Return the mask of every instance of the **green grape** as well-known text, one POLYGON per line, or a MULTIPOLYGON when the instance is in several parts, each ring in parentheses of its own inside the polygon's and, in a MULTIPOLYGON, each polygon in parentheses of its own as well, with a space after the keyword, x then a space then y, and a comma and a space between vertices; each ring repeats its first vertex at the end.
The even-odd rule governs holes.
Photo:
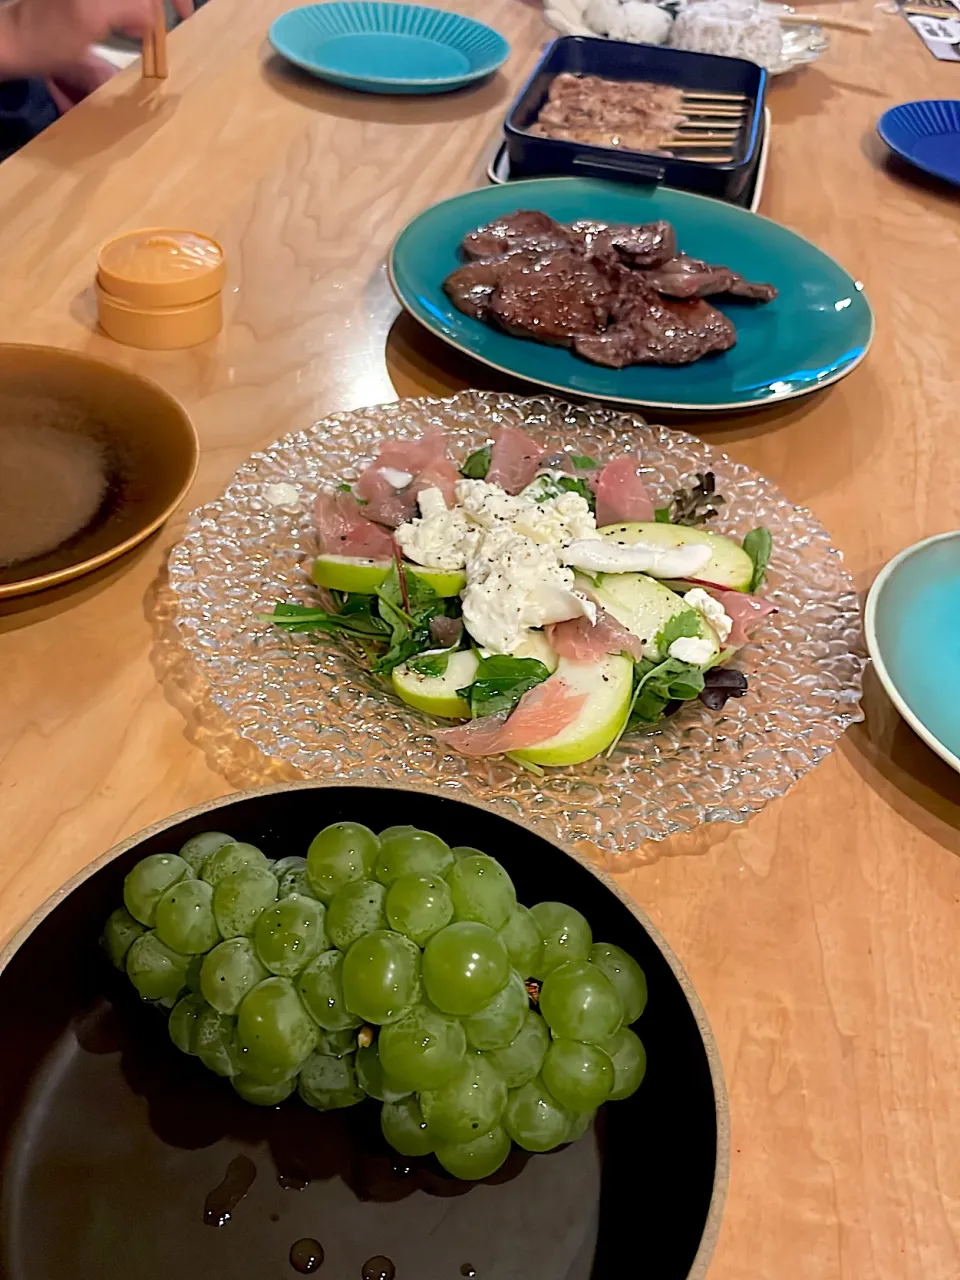
POLYGON ((453 914, 453 905, 450 889, 443 878, 432 876, 405 875, 398 878, 391 884, 385 899, 385 911, 390 927, 404 934, 421 947, 437 932, 451 921, 453 914))
POLYGON ((454 1177, 467 1181, 473 1181, 489 1177, 503 1165, 511 1149, 511 1140, 505 1129, 499 1125, 469 1142, 457 1144, 438 1142, 435 1149, 436 1156, 442 1167, 454 1177))
POLYGON ((532 1010, 528 1009, 520 1032, 510 1045, 503 1049, 487 1051, 485 1055, 502 1076, 510 1089, 516 1089, 526 1084, 538 1075, 550 1044, 550 1036, 543 1018, 532 1010))
POLYGON ((541 1076, 544 1083, 559 1103, 570 1112, 595 1110, 608 1098, 614 1086, 615 1075, 612 1061, 599 1046, 566 1039, 554 1039, 542 1065, 541 1076))
POLYGON ((453 864, 453 857, 448 845, 435 834, 414 828, 406 831, 400 830, 381 835, 379 852, 377 856, 374 872, 377 879, 384 885, 388 886, 402 876, 414 875, 432 877, 443 877, 453 864))
POLYGON ((128 976, 142 998, 149 1000, 175 999, 184 987, 188 961, 187 957, 172 950, 158 938, 154 932, 149 931, 134 940, 128 951, 125 965, 128 976))
POLYGON ((367 1095, 382 1102, 390 1103, 399 1101, 410 1095, 411 1090, 401 1086, 384 1071, 379 1053, 378 1044, 375 1042, 358 1050, 356 1056, 356 1072, 359 1085, 367 1095))
POLYGON ((503 1119, 504 1126, 512 1139, 524 1149, 533 1152, 545 1152, 565 1143, 571 1126, 571 1116, 552 1095, 539 1076, 523 1086, 510 1092, 503 1119))
POLYGON ((466 1058, 466 1037, 461 1023, 423 1004, 416 1005, 397 1021, 382 1029, 379 1039, 380 1058, 386 1072, 401 1087, 419 1090, 441 1087, 455 1076, 466 1058))
POLYGON ((338 1030, 333 1031, 320 1028, 317 1031, 315 1052, 328 1056, 341 1057, 349 1053, 356 1053, 358 1048, 357 1035, 356 1029, 338 1030))
POLYGON ((150 928, 155 927, 157 906, 161 897, 171 885, 191 874, 189 864, 175 855, 163 853, 148 856, 137 863, 125 877, 123 894, 124 904, 131 916, 140 923, 150 928))
POLYGON ((418 829, 410 824, 400 824, 386 828, 379 833, 379 839, 381 842, 385 839, 399 834, 412 832, 418 829))
POLYGON ((384 1137, 393 1149, 408 1157, 421 1157, 430 1154, 434 1148, 433 1135, 423 1117, 419 1102, 413 1094, 400 1101, 383 1104, 381 1111, 381 1129, 384 1137))
POLYGON ((215 887, 227 876, 247 869, 267 870, 269 866, 267 858, 255 845, 239 842, 235 842, 220 847, 208 855, 203 867, 202 878, 215 887))
POLYGON ((187 955, 204 954, 220 940, 213 908, 213 888, 208 884, 198 879, 183 879, 170 887, 159 900, 156 912, 156 931, 159 938, 174 950, 187 955))
POLYGON ((241 1066, 240 1046, 236 1037, 236 1019, 222 1014, 208 1006, 199 1012, 194 1028, 193 1041, 194 1051, 206 1067, 219 1076, 227 1077, 239 1074, 241 1066))
POLYGON ((298 992, 310 1016, 324 1029, 336 1031, 359 1027, 363 1023, 361 1019, 347 1009, 343 998, 342 977, 343 954, 335 948, 316 956, 298 977, 298 992))
POLYGON ((493 859, 483 854, 474 854, 456 860, 447 877, 452 897, 456 919, 479 922, 497 931, 506 924, 517 901, 516 892, 512 882, 503 867, 493 859))
POLYGON ((589 924, 582 914, 566 904, 555 902, 542 902, 531 908, 531 913, 543 940, 543 954, 541 960, 541 972, 535 976, 543 978, 562 962, 569 960, 587 960, 592 943, 592 936, 589 924))
POLYGON ((291 1071, 287 1065, 278 1066, 267 1064, 243 1044, 237 1035, 235 1043, 239 1065, 238 1074, 262 1084, 278 1084, 288 1081, 292 1078, 296 1082, 297 1069, 291 1071))
POLYGON ((134 940, 144 932, 144 926, 134 919, 124 907, 120 907, 111 913, 106 922, 101 941, 110 961, 117 969, 124 971, 126 956, 134 940))
POLYGON ((200 972, 200 989, 207 1002, 215 1009, 223 1014, 234 1015, 245 997, 256 985, 268 976, 268 972, 258 958, 250 939, 237 937, 222 942, 204 957, 200 972))
POLYGON ((328 904, 345 885, 372 877, 379 846, 378 838, 368 827, 350 822, 340 822, 329 826, 319 833, 310 844, 307 855, 307 875, 315 897, 328 904))
POLYGON ((523 979, 514 970, 503 989, 481 1010, 464 1018, 463 1024, 468 1042, 477 1050, 492 1050, 506 1048, 517 1038, 524 1024, 529 1007, 529 999, 523 979))
POLYGON ((565 1139, 566 1144, 578 1141, 588 1130, 592 1125, 596 1112, 592 1110, 572 1113, 570 1126, 565 1139))
POLYGON ((386 930, 377 930, 358 939, 351 946, 344 959, 342 971, 343 992, 347 1008, 367 1022, 383 1025, 397 1020, 420 996, 420 951, 412 942, 401 934, 386 930))
POLYGON ((168 1030, 171 1040, 180 1051, 187 1054, 195 1054, 195 1031, 197 1020, 207 1006, 201 995, 190 993, 179 1000, 172 1009, 168 1021, 168 1030))
POLYGON ((488 856, 482 851, 474 847, 464 846, 458 846, 451 849, 451 853, 456 861, 464 858, 475 856, 488 856))
POLYGON ((533 916, 528 908, 518 904, 512 910, 506 923, 498 932, 506 948, 513 968, 517 970, 523 978, 537 978, 541 976, 543 955, 543 942, 533 916))
POLYGON ((265 1106, 277 1106, 293 1093, 297 1085, 297 1076, 294 1074, 276 1082, 263 1082, 248 1074, 242 1073, 233 1076, 231 1080, 234 1089, 243 1100, 254 1105, 265 1106))
POLYGON ((225 845, 235 843, 234 838, 221 832, 205 832, 189 838, 178 853, 190 866, 194 876, 202 878, 202 870, 207 857, 218 849, 225 845))
POLYGON ((624 1023, 629 1026, 640 1017, 647 1003, 647 984, 645 974, 637 962, 626 952, 613 944, 597 943, 591 948, 588 961, 604 973, 617 990, 624 1007, 624 1023))
POLYGON ((303 1064, 300 1070, 298 1088, 301 1097, 311 1107, 323 1111, 348 1107, 362 1100, 365 1095, 357 1080, 354 1058, 351 1054, 337 1058, 314 1053, 303 1064))
POLYGON ((213 894, 213 907, 217 925, 222 936, 226 938, 251 935, 262 912, 274 903, 278 896, 278 882, 276 876, 267 870, 250 868, 225 876, 217 884, 213 894))
POLYGON ((422 1114, 437 1142, 457 1144, 473 1140, 498 1124, 506 1106, 508 1093, 506 1085, 501 1076, 483 1055, 471 1052, 454 1077, 440 1089, 421 1091, 419 1097, 422 1114))
POLYGON ((188 991, 196 994, 201 993, 201 979, 202 964, 205 957, 200 955, 190 957, 185 976, 185 986, 188 991))
POLYGON ((342 951, 347 951, 354 941, 365 934, 387 927, 385 908, 386 889, 376 881, 363 879, 352 882, 339 891, 329 903, 326 925, 331 942, 342 951))
POLYGON ((429 999, 442 1011, 456 1016, 480 1012, 507 983, 510 973, 509 959, 503 943, 493 930, 482 924, 464 921, 448 925, 429 940, 424 950, 423 961, 423 977, 429 999))
POLYGON ((611 1059, 614 1071, 614 1084, 609 1096, 610 1100, 615 1101, 623 1100, 633 1094, 642 1082, 646 1071, 646 1052, 642 1041, 629 1028, 624 1028, 602 1046, 611 1059))
POLYGON ((299 999, 292 983, 286 978, 274 976, 261 981, 242 1001, 238 1016, 238 1032, 241 1043, 250 1050, 253 1060, 263 1066, 295 1071, 314 1048, 316 1039, 315 1028, 299 999))
POLYGON ((623 1021, 623 1005, 615 987, 601 971, 589 963, 569 961, 551 971, 540 989, 539 1009, 555 1037, 601 1044, 615 1034, 623 1021))
POLYGON ((281 899, 294 894, 299 894, 305 896, 315 896, 307 875, 307 863, 305 857, 289 856, 277 861, 270 870, 277 879, 278 883, 277 897, 281 899))
POLYGON ((317 955, 329 947, 325 926, 325 907, 315 899, 292 895, 263 911, 257 921, 254 933, 254 942, 259 958, 272 973, 286 977, 294 977, 317 955))

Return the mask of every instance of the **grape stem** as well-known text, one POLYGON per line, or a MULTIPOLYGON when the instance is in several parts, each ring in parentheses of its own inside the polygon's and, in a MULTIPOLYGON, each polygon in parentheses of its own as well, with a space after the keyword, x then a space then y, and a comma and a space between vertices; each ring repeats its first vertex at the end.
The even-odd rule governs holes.
POLYGON ((365 1024, 358 1032, 357 1037, 357 1042, 358 1048, 363 1049, 367 1048, 374 1043, 375 1035, 375 1030, 369 1024, 365 1024))
POLYGON ((529 978, 525 981, 524 985, 528 995, 530 1003, 533 1008, 537 1008, 539 1003, 540 990, 542 985, 541 981, 534 978, 529 978))

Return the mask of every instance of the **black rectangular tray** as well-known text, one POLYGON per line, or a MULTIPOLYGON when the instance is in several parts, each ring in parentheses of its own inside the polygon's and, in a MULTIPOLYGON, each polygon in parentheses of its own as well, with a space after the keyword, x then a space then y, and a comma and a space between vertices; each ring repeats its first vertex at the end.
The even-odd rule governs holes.
POLYGON ((744 60, 690 52, 655 46, 567 35, 552 42, 506 117, 505 134, 512 178, 569 175, 666 185, 738 202, 758 167, 767 75, 758 65, 744 60), (653 81, 686 90, 744 94, 749 107, 741 156, 732 162, 718 164, 554 139, 538 136, 530 131, 548 95, 551 80, 563 72, 590 74, 618 81, 653 81))

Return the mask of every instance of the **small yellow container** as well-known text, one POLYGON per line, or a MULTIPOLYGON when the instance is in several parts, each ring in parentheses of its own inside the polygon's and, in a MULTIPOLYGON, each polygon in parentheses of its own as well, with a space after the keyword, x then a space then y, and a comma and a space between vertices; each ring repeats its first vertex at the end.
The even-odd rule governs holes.
POLYGON ((96 293, 101 328, 113 339, 124 344, 149 349, 166 350, 196 346, 216 336, 222 326, 222 289, 225 277, 225 262, 222 248, 214 239, 186 230, 151 228, 126 233, 104 244, 99 254, 96 293))

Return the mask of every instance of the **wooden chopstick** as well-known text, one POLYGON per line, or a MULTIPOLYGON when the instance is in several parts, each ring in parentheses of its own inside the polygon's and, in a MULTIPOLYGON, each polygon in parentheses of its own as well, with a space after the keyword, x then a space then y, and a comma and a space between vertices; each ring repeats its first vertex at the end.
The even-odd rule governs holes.
POLYGON ((156 7, 156 15, 153 28, 143 36, 142 63, 142 77, 147 78, 164 79, 168 77, 168 65, 166 39, 167 35, 165 11, 162 0, 158 0, 156 7))
POLYGON ((873 34, 874 30, 873 24, 856 20, 813 13, 791 13, 778 15, 780 22, 784 25, 818 25, 822 28, 840 30, 865 35, 873 34))

